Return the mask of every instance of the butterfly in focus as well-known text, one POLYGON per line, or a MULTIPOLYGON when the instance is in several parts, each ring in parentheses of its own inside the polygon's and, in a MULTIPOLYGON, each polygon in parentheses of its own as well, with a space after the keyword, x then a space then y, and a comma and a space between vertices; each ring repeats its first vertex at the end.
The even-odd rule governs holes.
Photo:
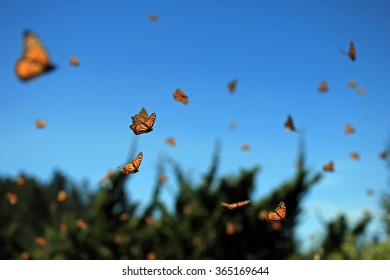
POLYGON ((138 169, 142 161, 143 157, 143 153, 141 151, 134 160, 126 165, 127 166, 122 167, 118 167, 120 171, 127 175, 128 174, 130 174, 135 173, 139 171, 138 169))
POLYGON ((16 75, 23 81, 27 81, 31 79, 54 70, 55 66, 51 62, 48 52, 38 38, 33 32, 29 31, 25 31, 23 36, 24 40, 24 48, 23 53, 21 57, 16 63, 15 67, 16 75))
POLYGON ((350 157, 354 159, 355 160, 359 160, 360 158, 360 154, 357 152, 351 152, 350 155, 350 157))
POLYGON ((324 171, 333 172, 334 170, 334 165, 333 161, 328 162, 327 164, 323 165, 323 169, 324 171))
POLYGON ((152 131, 156 118, 156 114, 154 113, 152 113, 149 118, 144 121, 139 117, 137 115, 132 117, 132 125, 129 126, 130 129, 137 135, 145 133, 148 133, 152 131))
POLYGON ((345 131, 344 129, 345 134, 349 135, 355 132, 355 128, 354 127, 353 128, 351 124, 347 123, 345 127, 345 131))
POLYGON ((184 92, 180 89, 176 89, 176 90, 173 94, 173 98, 177 101, 181 102, 185 105, 189 104, 188 103, 188 96, 186 96, 184 92))
POLYGON ((266 217, 267 222, 272 223, 279 223, 285 220, 286 214, 286 206, 284 202, 282 200, 278 205, 275 210, 271 211, 273 210, 267 212, 266 217))
POLYGON ((343 54, 347 55, 352 61, 355 61, 356 59, 356 52, 355 45, 353 41, 350 41, 349 48, 348 52, 344 51, 345 50, 340 50, 343 54))
POLYGON ((36 120, 35 124, 37 128, 45 128, 46 126, 46 120, 42 119, 44 120, 36 120))
POLYGON ((244 200, 246 201, 242 201, 234 203, 228 204, 230 203, 221 202, 221 205, 225 207, 226 207, 231 210, 236 208, 244 206, 250 203, 250 200, 244 200))
POLYGON ((72 56, 69 62, 69 63, 71 66, 75 66, 75 67, 79 66, 79 61, 77 57, 76 56, 72 56))
POLYGON ((237 80, 233 79, 235 80, 233 80, 227 84, 227 86, 229 93, 233 94, 235 92, 237 85, 237 80))
POLYGON ((318 91, 321 93, 324 93, 328 91, 329 90, 328 85, 326 81, 322 81, 318 87, 318 91))
POLYGON ((169 145, 174 146, 176 145, 175 139, 172 137, 170 137, 166 139, 166 143, 169 145))
POLYGON ((298 132, 297 131, 294 125, 292 117, 289 114, 288 117, 285 123, 284 122, 284 126, 285 130, 294 132, 298 132))

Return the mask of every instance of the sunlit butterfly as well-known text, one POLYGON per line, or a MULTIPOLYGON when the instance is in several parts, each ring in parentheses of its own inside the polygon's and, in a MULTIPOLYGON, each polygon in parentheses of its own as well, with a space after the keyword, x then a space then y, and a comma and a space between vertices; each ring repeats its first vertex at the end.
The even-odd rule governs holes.
POLYGON ((67 198, 68 196, 66 192, 62 190, 58 192, 57 195, 57 201, 62 202, 64 202, 67 198))
POLYGON ((321 93, 324 93, 328 91, 329 90, 328 85, 326 81, 322 81, 318 87, 318 91, 321 93))
POLYGON ((143 157, 143 153, 141 151, 134 160, 125 166, 123 167, 118 167, 120 171, 124 173, 125 174, 129 174, 138 172, 138 169, 142 161, 143 157))
POLYGON ((295 128, 293 120, 291 116, 289 114, 288 117, 285 123, 284 122, 284 126, 285 130, 295 132, 297 132, 296 128, 295 128))
POLYGON ((176 90, 173 94, 173 98, 177 101, 181 102, 186 105, 188 104, 188 98, 185 94, 181 89, 176 89, 176 90))
POLYGON ((360 154, 357 152, 351 152, 350 155, 350 157, 354 159, 355 160, 359 160, 360 158, 360 154))
POLYGON ((76 56, 72 56, 69 62, 70 65, 73 66, 77 66, 75 67, 79 66, 79 61, 77 57, 76 56))
POLYGON ((272 223, 279 223, 285 220, 286 216, 286 206, 284 202, 282 200, 278 205, 275 210, 268 211, 266 217, 267 222, 272 223))
POLYGON ((237 85, 238 81, 235 79, 231 81, 227 84, 227 86, 229 93, 233 94, 235 92, 237 85))
POLYGON ((152 113, 149 118, 145 121, 141 121, 140 119, 136 117, 132 117, 133 124, 131 126, 130 124, 130 129, 137 135, 145 133, 148 133, 152 131, 156 118, 156 114, 154 113, 152 113))
POLYGON ((176 145, 175 139, 172 137, 170 137, 166 139, 166 143, 169 145, 174 146, 176 145))
POLYGON ((244 200, 246 201, 235 202, 237 203, 232 203, 228 204, 230 203, 221 202, 221 205, 228 208, 228 209, 232 209, 231 210, 236 208, 244 206, 250 203, 250 200, 244 200))
POLYGON ((328 162, 327 164, 323 165, 323 169, 324 171, 333 172, 334 170, 334 165, 333 161, 328 162))
POLYGON ((24 48, 23 53, 20 59, 16 62, 15 69, 17 75, 21 80, 26 81, 55 69, 55 66, 51 62, 49 55, 45 48, 38 38, 34 33, 30 31, 26 31, 24 34, 24 48))
POLYGON ((349 135, 355 132, 355 129, 351 124, 347 123, 344 130, 345 134, 349 135))
POLYGON ((42 120, 37 119, 39 120, 36 120, 35 125, 37 128, 45 128, 47 123, 46 124, 46 120, 42 119, 42 120))

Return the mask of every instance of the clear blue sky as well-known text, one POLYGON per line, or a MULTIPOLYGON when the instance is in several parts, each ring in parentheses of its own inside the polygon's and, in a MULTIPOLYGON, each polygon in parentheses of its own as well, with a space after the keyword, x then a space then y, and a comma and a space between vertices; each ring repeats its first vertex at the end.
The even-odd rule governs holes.
MULTIPOLYGON (((144 152, 144 159, 139 173, 133 175, 129 187, 131 198, 147 203, 156 177, 156 166, 163 156, 171 156, 179 162, 196 183, 209 166, 215 142, 220 139, 222 146, 220 175, 235 174, 242 168, 261 165, 255 196, 259 198, 293 175, 299 136, 282 128, 288 114, 293 116, 297 129, 304 131, 309 167, 314 171, 321 170, 322 165, 330 160, 335 162, 335 173, 326 175, 305 200, 305 221, 301 227, 302 238, 322 228, 315 214, 320 212, 327 220, 343 210, 356 220, 366 208, 379 213, 378 193, 388 188, 388 171, 378 156, 390 138, 389 112, 390 42, 390 2, 385 0, 363 1, 346 0, 300 1, 231 0, 217 1, 202 0, 84 1, 0 1, 0 162, 0 176, 16 176, 22 172, 48 181, 55 169, 61 170, 77 183, 87 179, 91 188, 96 188, 99 180, 110 169, 126 163, 132 149, 144 152), (14 66, 22 51, 22 33, 26 28, 36 32, 49 51, 57 70, 26 83, 20 82, 14 73, 14 66), (130 118, 142 108, 158 115, 153 133, 136 136, 129 130, 130 118), (179 87, 190 97, 187 107, 173 100, 172 93, 179 87), (353 62, 339 51, 348 49, 350 39, 356 43, 357 59, 353 62), (345 85, 351 79, 366 88, 366 95, 360 95, 345 85), (233 79, 238 79, 237 91, 232 95, 227 92, 226 84, 233 79), (322 80, 327 80, 330 90, 325 94, 318 94, 317 87, 322 80), (347 121, 357 129, 355 134, 347 136, 342 132, 347 121), (47 119, 47 128, 36 130, 34 123, 37 118, 47 119), (80 67, 70 67, 68 61, 74 54, 80 59, 80 67), (177 140, 176 148, 165 145, 165 138, 173 136, 177 140), (348 157, 351 151, 360 151, 361 161, 355 161, 348 157), (369 186, 377 191, 375 197, 368 197, 365 192, 369 186), (240 146, 246 143, 251 145, 251 151, 242 152, 240 146), (160 19, 156 22, 148 21, 149 14, 156 14, 160 19), (238 127, 234 130, 228 129, 230 121, 237 121, 238 127)), ((171 177, 166 187, 174 191, 175 184, 171 177)), ((163 196, 169 201, 170 196, 167 191, 163 196)))

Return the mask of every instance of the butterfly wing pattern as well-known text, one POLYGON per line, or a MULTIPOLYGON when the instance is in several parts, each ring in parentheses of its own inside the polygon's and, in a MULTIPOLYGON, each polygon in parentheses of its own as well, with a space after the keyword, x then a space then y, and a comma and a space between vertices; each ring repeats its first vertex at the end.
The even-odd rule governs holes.
POLYGON ((16 75, 23 81, 27 81, 48 72, 56 68, 51 62, 48 52, 38 38, 33 32, 29 31, 25 31, 24 36, 24 48, 22 56, 16 63, 15 68, 16 75))
POLYGON ((154 113, 152 113, 149 118, 148 118, 144 121, 143 122, 143 117, 141 117, 138 115, 132 117, 132 125, 130 125, 130 129, 137 135, 145 133, 148 133, 152 131, 156 118, 156 114, 154 113))
POLYGON ((141 151, 134 160, 123 167, 118 167, 119 170, 124 174, 130 174, 138 172, 138 169, 142 161, 143 157, 143 153, 141 151))
POLYGON ((281 201, 275 210, 268 211, 266 215, 266 219, 268 223, 279 223, 285 220, 286 214, 286 206, 284 202, 282 201, 281 201))

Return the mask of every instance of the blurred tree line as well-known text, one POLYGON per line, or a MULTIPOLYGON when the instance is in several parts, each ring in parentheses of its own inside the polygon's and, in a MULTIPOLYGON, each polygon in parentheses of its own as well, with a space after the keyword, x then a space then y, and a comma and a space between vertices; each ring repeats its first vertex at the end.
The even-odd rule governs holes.
POLYGON ((0 259, 203 259, 390 259, 390 191, 382 196, 383 222, 387 231, 385 240, 374 237, 366 237, 366 229, 373 217, 367 212, 354 226, 348 223, 346 215, 341 215, 333 220, 325 223, 322 236, 309 252, 301 252, 299 244, 302 242, 296 237, 296 230, 302 210, 302 200, 321 178, 321 173, 312 173, 306 168, 304 153, 300 151, 296 173, 293 177, 276 188, 269 195, 258 200, 252 199, 258 167, 242 170, 237 175, 218 177, 219 153, 217 149, 212 159, 211 166, 198 185, 193 185, 188 179, 179 165, 173 161, 167 161, 172 168, 178 184, 174 210, 169 210, 159 197, 165 183, 163 166, 158 166, 158 174, 152 198, 144 210, 137 214, 139 206, 136 202, 129 201, 125 186, 130 175, 114 172, 108 181, 95 191, 90 191, 69 181, 62 173, 56 172, 50 182, 45 184, 23 174, 18 178, 0 178, 0 259), (273 210, 281 200, 287 204, 287 220, 282 223, 270 224, 265 221, 265 209, 273 210), (220 201, 231 203, 251 199, 250 205, 231 210, 221 206, 220 201))

